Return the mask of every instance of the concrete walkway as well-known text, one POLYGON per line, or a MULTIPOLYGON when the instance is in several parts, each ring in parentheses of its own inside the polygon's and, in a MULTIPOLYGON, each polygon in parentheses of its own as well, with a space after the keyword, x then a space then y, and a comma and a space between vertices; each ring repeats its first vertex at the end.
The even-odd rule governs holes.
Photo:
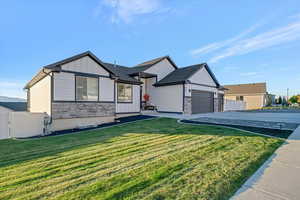
POLYGON ((290 136, 284 144, 259 168, 254 175, 251 176, 245 183, 236 193, 231 199, 254 200, 272 200, 276 199, 300 200, 300 125, 290 136))

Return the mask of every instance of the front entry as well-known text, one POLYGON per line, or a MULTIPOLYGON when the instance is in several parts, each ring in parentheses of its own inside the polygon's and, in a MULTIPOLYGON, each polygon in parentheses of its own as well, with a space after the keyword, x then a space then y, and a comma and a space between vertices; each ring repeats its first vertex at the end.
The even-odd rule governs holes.
POLYGON ((214 112, 214 93, 212 92, 202 91, 196 90, 192 90, 192 114, 214 112))

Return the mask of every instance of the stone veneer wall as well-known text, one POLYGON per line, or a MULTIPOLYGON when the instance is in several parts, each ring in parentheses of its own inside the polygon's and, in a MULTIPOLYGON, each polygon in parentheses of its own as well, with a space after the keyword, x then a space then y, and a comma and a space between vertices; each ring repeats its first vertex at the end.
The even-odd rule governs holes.
POLYGON ((52 118, 55 119, 66 119, 75 118, 94 117, 104 117, 113 116, 115 113, 115 103, 110 103, 90 102, 81 102, 56 102, 52 103, 52 118))
POLYGON ((219 112, 219 98, 214 98, 214 112, 219 112))
POLYGON ((188 96, 184 97, 184 114, 192 114, 192 98, 190 97, 186 97, 188 96))

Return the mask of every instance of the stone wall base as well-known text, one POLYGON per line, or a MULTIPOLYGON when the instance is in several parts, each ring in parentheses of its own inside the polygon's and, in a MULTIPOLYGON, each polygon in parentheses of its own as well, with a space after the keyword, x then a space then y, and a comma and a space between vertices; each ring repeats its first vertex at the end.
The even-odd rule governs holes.
POLYGON ((55 102, 53 103, 52 104, 52 111, 51 116, 52 114, 52 119, 66 119, 75 118, 94 117, 107 117, 114 116, 115 110, 115 104, 113 103, 88 102, 87 103, 81 102, 55 102))
POLYGON ((219 99, 220 98, 214 98, 214 112, 219 112, 220 111, 219 108, 219 102, 220 104, 219 99))
POLYGON ((192 114, 192 98, 190 97, 184 97, 184 114, 190 114, 188 115, 192 114))

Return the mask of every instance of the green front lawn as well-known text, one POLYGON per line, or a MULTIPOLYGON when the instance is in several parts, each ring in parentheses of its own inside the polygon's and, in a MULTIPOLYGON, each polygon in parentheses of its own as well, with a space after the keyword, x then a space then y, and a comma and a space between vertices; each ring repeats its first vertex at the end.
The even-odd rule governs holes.
POLYGON ((89 131, 73 134, 28 140, 6 140, 0 141, 0 199, 210 199, 228 199, 259 166, 282 144, 282 140, 254 135, 244 132, 230 129, 207 126, 183 125, 178 123, 173 119, 164 118, 148 120, 100 130, 89 131))

